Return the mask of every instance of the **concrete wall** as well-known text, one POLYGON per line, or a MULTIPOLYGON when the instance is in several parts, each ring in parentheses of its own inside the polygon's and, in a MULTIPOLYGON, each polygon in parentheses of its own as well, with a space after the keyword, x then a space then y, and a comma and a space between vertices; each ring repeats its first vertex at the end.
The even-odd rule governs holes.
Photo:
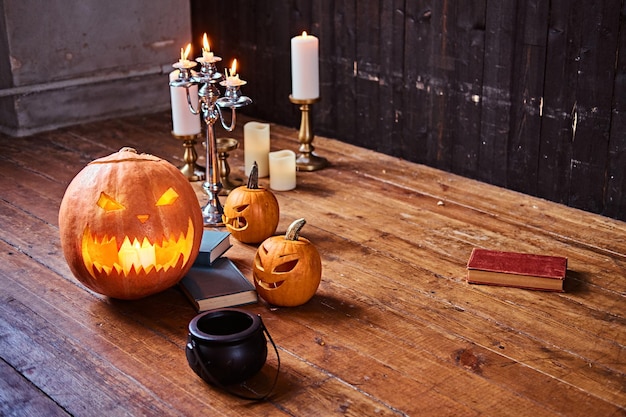
POLYGON ((169 108, 169 92, 167 74, 180 54, 180 48, 191 41, 190 7, 188 0, 152 0, 148 1, 98 0, 70 1, 0 0, 0 127, 0 131, 11 135, 22 136, 67 125, 116 116, 152 112, 169 108))

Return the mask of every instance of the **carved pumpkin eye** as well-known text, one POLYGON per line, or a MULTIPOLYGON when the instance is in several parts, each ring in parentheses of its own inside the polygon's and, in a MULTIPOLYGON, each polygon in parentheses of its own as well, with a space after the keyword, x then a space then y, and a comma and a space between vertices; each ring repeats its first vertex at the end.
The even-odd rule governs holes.
POLYGON ((246 208, 248 208, 249 205, 245 204, 247 205, 241 205, 237 207, 234 207, 235 211, 239 212, 239 213, 243 212, 246 208))
POLYGON ((123 210, 126 208, 110 196, 103 192, 101 192, 100 196, 97 202, 98 206, 108 212, 109 211, 123 210))
POLYGON ((177 200, 179 196, 174 189, 170 187, 169 189, 165 191, 157 201, 155 206, 164 206, 171 205, 177 200))
MULTIPOLYGON (((299 261, 299 258, 295 258, 297 259, 292 259, 275 266, 273 272, 276 273, 286 273, 291 271, 295 268, 299 261)), ((284 255, 281 255, 280 258, 284 258, 284 257, 293 255, 298 256, 298 254, 288 254, 284 255)))

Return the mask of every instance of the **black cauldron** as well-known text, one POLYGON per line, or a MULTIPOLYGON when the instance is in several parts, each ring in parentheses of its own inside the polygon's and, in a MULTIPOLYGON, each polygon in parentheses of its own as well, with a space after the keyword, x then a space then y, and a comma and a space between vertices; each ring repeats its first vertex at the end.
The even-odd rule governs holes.
POLYGON ((189 332, 186 353, 187 360, 193 371, 208 383, 220 387, 243 382, 253 376, 261 370, 266 361, 268 352, 266 339, 264 333, 265 328, 260 317, 240 309, 220 309, 206 312, 195 317, 189 324, 189 332))

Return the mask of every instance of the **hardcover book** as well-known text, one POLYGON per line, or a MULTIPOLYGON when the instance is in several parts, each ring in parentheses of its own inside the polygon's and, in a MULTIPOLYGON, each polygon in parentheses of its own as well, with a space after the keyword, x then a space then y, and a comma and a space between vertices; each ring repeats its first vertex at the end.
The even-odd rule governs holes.
POLYGON ((201 265, 210 266, 232 246, 230 242, 230 233, 221 231, 208 230, 204 229, 203 233, 199 253, 193 265, 201 265))
POLYGON ((180 281, 180 287, 195 307, 198 312, 219 308, 230 307, 258 302, 255 286, 245 277, 231 260, 225 257, 220 257, 210 266, 194 265, 180 281))
POLYGON ((491 250, 474 248, 467 264, 467 283, 506 286, 538 290, 555 291, 563 292, 563 284, 567 269, 567 258, 563 257, 491 250))

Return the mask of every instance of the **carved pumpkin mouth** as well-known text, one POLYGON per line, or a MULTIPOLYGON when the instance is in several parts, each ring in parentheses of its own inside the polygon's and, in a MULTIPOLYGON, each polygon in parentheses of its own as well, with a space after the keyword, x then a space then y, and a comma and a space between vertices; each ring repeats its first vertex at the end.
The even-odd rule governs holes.
POLYGON ((178 237, 172 235, 168 238, 164 238, 161 242, 150 242, 145 236, 141 242, 136 237, 132 240, 128 237, 124 237, 119 244, 117 238, 105 236, 101 238, 94 235, 88 227, 84 231, 82 241, 82 255, 84 264, 88 272, 96 279, 100 276, 107 276, 114 274, 128 276, 132 274, 148 273, 154 269, 158 272, 162 270, 166 271, 174 267, 182 268, 188 263, 191 254, 194 241, 194 228, 191 217, 188 221, 188 228, 186 233, 181 232, 178 237))
POLYGON ((275 282, 266 282, 261 280, 257 278, 257 281, 258 285, 267 290, 274 290, 280 287, 285 281, 283 280, 275 282))
POLYGON ((237 231, 241 231, 245 230, 248 226, 248 223, 244 217, 237 217, 231 218, 224 216, 224 223, 229 225, 233 230, 237 231))

